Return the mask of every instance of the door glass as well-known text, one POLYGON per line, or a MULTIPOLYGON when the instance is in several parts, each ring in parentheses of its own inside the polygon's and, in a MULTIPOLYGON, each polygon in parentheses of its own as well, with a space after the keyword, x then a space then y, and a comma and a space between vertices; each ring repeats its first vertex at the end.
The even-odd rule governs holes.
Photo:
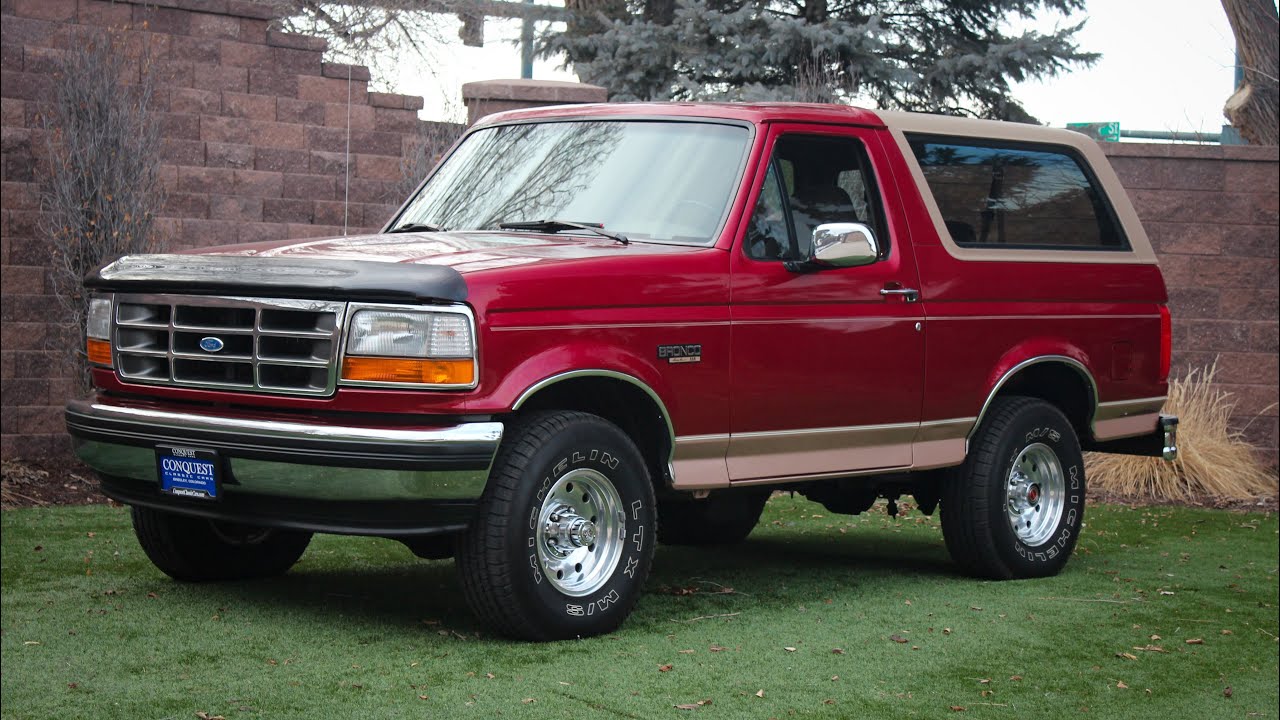
POLYGON ((861 143, 857 139, 829 136, 785 135, 776 142, 765 183, 748 232, 746 250, 749 257, 761 260, 799 260, 808 257, 814 229, 820 224, 846 222, 862 223, 871 227, 880 241, 883 257, 888 249, 888 238, 879 230, 881 213, 873 178, 861 143))

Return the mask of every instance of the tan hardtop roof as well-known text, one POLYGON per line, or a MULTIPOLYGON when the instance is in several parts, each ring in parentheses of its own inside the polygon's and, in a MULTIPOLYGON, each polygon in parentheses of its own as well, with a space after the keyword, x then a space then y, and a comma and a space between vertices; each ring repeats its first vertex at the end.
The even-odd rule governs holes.
POLYGON ((1083 152, 1087 149, 1097 149, 1096 143, 1085 135, 1073 131, 1030 124, 921 113, 879 110, 874 112, 890 130, 914 134, 943 135, 1055 144, 1073 147, 1083 152))

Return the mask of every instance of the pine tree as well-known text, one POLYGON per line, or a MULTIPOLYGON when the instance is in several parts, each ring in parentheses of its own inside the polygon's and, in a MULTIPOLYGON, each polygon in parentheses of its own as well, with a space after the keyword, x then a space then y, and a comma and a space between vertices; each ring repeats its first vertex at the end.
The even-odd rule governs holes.
POLYGON ((868 102, 879 108, 968 115, 1029 122, 1035 121, 1011 96, 1011 83, 1032 78, 1051 77, 1074 66, 1089 66, 1099 55, 1080 51, 1074 37, 1083 23, 1060 27, 1051 32, 1011 31, 1010 27, 1045 12, 1067 14, 1084 8, 1083 0, 642 0, 621 8, 615 0, 576 0, 568 5, 578 13, 566 32, 544 34, 542 51, 550 56, 562 52, 583 81, 606 86, 614 100, 779 100, 868 102))

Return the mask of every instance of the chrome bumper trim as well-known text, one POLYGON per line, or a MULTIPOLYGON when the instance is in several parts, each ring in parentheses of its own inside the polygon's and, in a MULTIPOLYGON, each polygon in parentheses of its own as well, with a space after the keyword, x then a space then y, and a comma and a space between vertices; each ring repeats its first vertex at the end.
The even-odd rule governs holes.
POLYGON ((501 422, 470 422, 447 427, 408 429, 325 425, 192 414, 112 405, 76 399, 66 407, 67 428, 73 438, 77 455, 87 464, 106 475, 157 484, 155 449, 156 445, 184 445, 217 450, 227 461, 226 493, 324 500, 474 500, 481 496, 504 429, 501 422))
POLYGON ((1163 445, 1162 456, 1165 461, 1175 461, 1178 457, 1177 434, 1177 429, 1179 422, 1177 416, 1160 415, 1159 426, 1163 434, 1163 445))

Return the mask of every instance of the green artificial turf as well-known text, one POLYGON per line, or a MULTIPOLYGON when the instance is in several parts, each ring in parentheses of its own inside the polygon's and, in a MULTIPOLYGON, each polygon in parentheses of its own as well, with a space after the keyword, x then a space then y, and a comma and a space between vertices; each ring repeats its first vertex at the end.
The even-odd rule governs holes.
POLYGON ((1061 577, 995 584, 958 577, 947 557, 935 517, 887 518, 881 506, 861 517, 837 516, 803 500, 777 496, 751 538, 736 548, 661 548, 645 594, 631 619, 612 636, 550 644, 516 644, 484 633, 463 604, 451 561, 419 561, 397 542, 318 536, 295 570, 282 579, 242 584, 186 585, 173 582, 150 565, 131 534, 127 510, 103 506, 3 512, 2 718, 196 718, 198 713, 233 718, 944 717, 1034 718, 1088 715, 1109 718, 1230 718, 1277 717, 1277 517, 1175 508, 1092 507, 1078 552, 1061 577))

